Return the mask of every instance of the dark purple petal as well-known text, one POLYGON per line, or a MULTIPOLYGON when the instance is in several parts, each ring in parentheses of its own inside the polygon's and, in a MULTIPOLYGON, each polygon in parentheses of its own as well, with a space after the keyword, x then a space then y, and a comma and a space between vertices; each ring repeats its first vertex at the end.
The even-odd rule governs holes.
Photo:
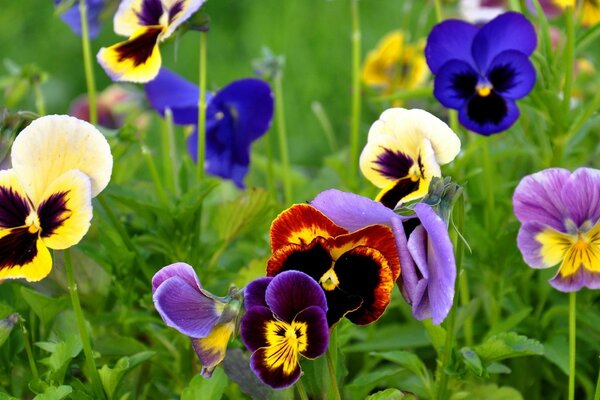
POLYGON ((192 287, 197 287, 200 291, 202 287, 194 270, 189 264, 178 262, 164 267, 153 276, 152 283, 152 289, 153 293, 164 281, 172 277, 178 277, 184 280, 192 287))
POLYGON ((252 370, 262 382, 270 386, 275 389, 284 389, 294 384, 300 377, 302 372, 299 363, 297 363, 295 368, 289 374, 285 373, 283 367, 275 368, 269 368, 266 354, 267 350, 264 348, 260 348, 253 353, 250 359, 250 366, 252 370))
MULTIPOLYGON (((101 29, 100 17, 104 4, 104 0, 87 0, 87 6, 88 32, 91 39, 97 37, 101 29)), ((80 36, 82 35, 81 26, 81 21, 78 1, 74 6, 62 13, 60 19, 68 25, 74 33, 80 36)), ((55 1, 55 5, 59 3, 59 1, 55 1)))
POLYGON ((593 224, 600 220, 600 171, 592 168, 579 168, 572 173, 565 183, 560 193, 562 201, 564 205, 567 216, 572 219, 577 227, 581 227, 585 221, 589 221, 593 224))
POLYGON ((461 60, 452 60, 443 65, 435 79, 434 84, 434 95, 445 107, 456 109, 460 109, 475 93, 475 89, 479 80, 477 72, 467 63, 461 60))
POLYGON ((450 19, 442 22, 434 26, 428 37, 425 49, 425 56, 428 64, 433 74, 437 74, 443 65, 451 60, 461 60, 471 65, 475 65, 471 54, 471 45, 478 31, 476 26, 463 21, 450 19))
POLYGON ((164 281, 158 286, 153 295, 155 307, 167 325, 174 328, 183 334, 190 337, 197 338, 203 338, 210 334, 221 315, 222 310, 218 309, 223 307, 214 299, 207 296, 178 275, 164 281))
POLYGON ((501 97, 493 91, 488 97, 474 96, 459 110, 459 122, 468 129, 474 132, 485 135, 489 135, 501 132, 511 127, 518 118, 520 113, 514 101, 510 99, 501 97))
POLYGON ((267 288, 266 293, 266 301, 275 316, 277 316, 281 321, 291 322, 299 312, 311 306, 319 306, 325 313, 327 310, 327 302, 323 291, 317 282, 305 273, 297 271, 286 271, 275 276, 267 288))
POLYGON ((31 207, 27 198, 22 194, 13 188, 7 185, 8 186, 0 186, 0 228, 12 228, 24 226, 27 218, 31 211, 31 207))
POLYGON ((541 251, 542 246, 540 242, 535 239, 538 234, 544 231, 545 227, 538 223, 532 222, 530 223, 525 223, 520 227, 517 238, 517 245, 521 253, 526 264, 533 268, 547 268, 552 266, 544 263, 541 251))
POLYGON ((486 75, 493 87, 493 90, 504 97, 512 99, 519 99, 526 96, 534 88, 536 77, 536 72, 534 67, 527 55, 515 50, 508 50, 499 54, 492 62, 486 75))
POLYGON ((252 352, 260 348, 268 345, 266 325, 274 319, 272 311, 266 307, 256 306, 249 309, 242 318, 240 328, 240 335, 243 342, 247 349, 252 352))
POLYGON ((249 283, 244 290, 244 306, 246 310, 256 306, 268 307, 265 298, 266 289, 269 284, 273 278, 271 277, 264 277, 255 280, 249 283))
POLYGON ((584 287, 591 289, 600 289, 600 273, 594 273, 581 266, 575 273, 567 277, 562 276, 559 271, 549 282, 553 287, 562 292, 570 292, 577 291, 584 287))
POLYGON ((472 41, 471 52, 479 71, 487 71, 494 58, 501 53, 507 50, 516 50, 521 52, 528 56, 532 54, 537 45, 537 38, 535 30, 533 26, 522 14, 515 12, 507 12, 500 15, 482 27, 472 41))
POLYGON ((319 357, 326 352, 329 342, 329 332, 326 314, 319 306, 311 306, 300 312, 293 321, 307 325, 306 326, 307 348, 300 352, 300 353, 307 358, 312 359, 319 357))
POLYGON ((562 191, 571 173, 568 170, 560 168, 550 168, 524 177, 520 182, 516 188, 513 195, 513 206, 514 212, 517 218, 522 224, 531 223, 537 223, 554 229, 561 232, 565 231, 564 221, 566 217, 565 212, 565 205, 561 197, 562 191))
POLYGON ((140 8, 140 13, 137 14, 138 20, 140 25, 150 26, 155 25, 160 25, 160 19, 163 13, 163 6, 161 0, 142 0, 140 8))

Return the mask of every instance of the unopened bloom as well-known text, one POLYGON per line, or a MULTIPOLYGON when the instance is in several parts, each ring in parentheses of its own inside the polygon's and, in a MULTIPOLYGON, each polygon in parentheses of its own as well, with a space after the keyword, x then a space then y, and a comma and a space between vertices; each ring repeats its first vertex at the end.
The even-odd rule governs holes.
POLYGON ((262 278, 252 282, 246 287, 244 305, 247 311, 241 322, 241 338, 248 349, 253 353, 250 360, 250 367, 264 383, 276 389, 288 387, 296 382, 302 374, 299 362, 300 355, 313 360, 326 352, 329 341, 329 334, 326 316, 327 302, 321 287, 309 276, 299 271, 286 271, 274 277, 262 278))
POLYGON ((392 108, 383 112, 380 117, 370 128, 367 143, 360 156, 360 168, 364 176, 376 186, 382 189, 376 199, 392 209, 400 202, 406 202, 423 197, 427 192, 432 178, 441 176, 440 166, 451 162, 460 150, 460 139, 445 123, 433 115, 423 110, 415 109, 392 108))
POLYGON ((152 80, 158 73, 162 62, 158 44, 170 37, 180 25, 201 7, 205 0, 122 0, 114 17, 114 29, 117 34, 130 37, 129 39, 107 48, 101 48, 97 55, 97 59, 110 77, 116 81, 126 81, 142 83, 152 80))
POLYGON ((536 48, 537 40, 534 27, 523 15, 515 12, 506 12, 481 27, 459 20, 446 20, 434 26, 428 38, 425 54, 430 69, 436 75, 434 83, 434 96, 446 107, 458 110, 459 120, 465 127, 477 133, 488 135, 504 131, 514 124, 520 113, 515 101, 526 96, 534 88, 536 73, 529 57, 536 48))
POLYGON ((513 206, 516 217, 522 224, 518 234, 517 243, 525 262, 533 268, 547 268, 560 264, 558 271, 554 277, 550 280, 550 284, 560 291, 569 292, 580 290, 583 286, 593 289, 600 289, 600 170, 588 168, 579 168, 573 172, 560 168, 551 168, 524 177, 515 190, 513 197, 513 206))
POLYGON ((104 137, 93 125, 69 116, 51 115, 36 119, 18 135, 13 144, 11 153, 12 169, 0 171, 0 279, 24 278, 29 281, 39 281, 50 273, 52 266, 52 258, 48 249, 65 249, 78 243, 88 231, 92 217, 92 198, 99 194, 108 184, 112 171, 112 157, 109 145, 104 137))
MULTIPOLYGON (((267 83, 258 79, 249 78, 235 81, 213 94, 207 93, 206 128, 206 141, 205 168, 209 174, 232 180, 240 188, 244 188, 244 180, 249 168, 251 144, 265 134, 270 128, 274 110, 274 101, 271 89, 267 83)), ((157 77, 145 86, 147 96, 153 108, 163 116, 167 108, 171 110, 174 123, 182 125, 197 125, 187 142, 188 150, 193 160, 197 162, 198 138, 197 126, 198 120, 198 104, 199 90, 197 86, 163 67, 157 77)))
POLYGON ((215 367, 224 359, 227 347, 231 337, 234 332, 241 305, 240 291, 232 290, 226 298, 217 297, 203 289, 194 270, 190 265, 183 263, 174 263, 163 268, 155 274, 152 280, 152 288, 155 307, 166 325, 175 329, 190 338, 194 349, 202 365, 202 376, 210 377, 215 367))
POLYGON ((401 216, 376 201, 351 193, 330 189, 319 194, 311 203, 336 224, 348 230, 359 230, 374 224, 386 225, 392 229, 399 255, 402 271, 397 283, 400 290, 406 300, 412 307, 413 316, 419 320, 431 318, 434 324, 441 324, 448 314, 453 304, 456 270, 453 248, 445 222, 427 204, 419 203, 414 206, 415 215, 410 217, 401 216))

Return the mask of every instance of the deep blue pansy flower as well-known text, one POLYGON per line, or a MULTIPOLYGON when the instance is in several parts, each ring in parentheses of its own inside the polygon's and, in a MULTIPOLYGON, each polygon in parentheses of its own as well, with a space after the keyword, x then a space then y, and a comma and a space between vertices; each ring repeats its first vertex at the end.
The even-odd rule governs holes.
POLYGON ((507 129, 518 119, 519 113, 515 100, 525 97, 534 88, 536 73, 529 57, 536 48, 537 40, 533 25, 521 14, 514 12, 506 12, 480 27, 460 20, 446 20, 434 26, 428 38, 425 53, 426 59, 431 71, 435 74, 434 95, 444 106, 458 110, 460 122, 467 128, 475 132, 486 135, 497 133, 507 129))
MULTIPOLYGON (((267 83, 258 79, 249 78, 232 82, 214 94, 207 93, 206 132, 206 171, 210 174, 231 180, 240 188, 244 187, 243 180, 249 168, 251 143, 264 135, 271 125, 274 108, 272 91, 267 83)), ((182 125, 198 125, 198 104, 199 90, 197 86, 163 67, 156 78, 145 86, 147 96, 153 108, 163 115, 167 107, 172 111, 174 123, 182 125)), ((188 139, 188 150, 193 160, 197 161, 197 148, 198 134, 197 127, 188 139)))
MULTIPOLYGON (((97 37, 101 29, 100 16, 104 6, 105 0, 87 0, 87 10, 88 30, 90 38, 94 38, 97 37)), ((81 36, 81 21, 79 7, 79 2, 77 2, 72 7, 65 11, 60 16, 61 20, 68 25, 75 34, 81 36)), ((54 3, 56 7, 62 0, 55 0, 54 3)))

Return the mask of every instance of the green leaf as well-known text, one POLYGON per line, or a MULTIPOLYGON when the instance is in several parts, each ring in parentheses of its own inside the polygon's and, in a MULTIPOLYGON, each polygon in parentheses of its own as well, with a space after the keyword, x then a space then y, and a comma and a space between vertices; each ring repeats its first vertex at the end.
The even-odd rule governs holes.
MULTIPOLYGON (((237 384, 242 392, 254 399, 266 400, 274 398, 275 391, 258 379, 255 373, 250 369, 249 362, 249 357, 244 354, 241 349, 228 349, 223 364, 223 368, 229 379, 237 384)), ((303 376, 303 380, 306 378, 303 376)))
POLYGON ((72 359, 76 357, 81 352, 82 348, 80 339, 78 335, 71 335, 67 340, 54 343, 52 342, 37 342, 36 345, 46 351, 52 354, 48 357, 39 361, 50 368, 51 377, 55 382, 62 383, 67 368, 72 359))
POLYGON ((105 365, 98 371, 105 391, 109 399, 113 399, 116 392, 121 381, 125 375, 138 365, 155 355, 155 352, 151 351, 145 351, 129 357, 123 357, 117 362, 113 368, 111 368, 105 365))
POLYGON ((392 351, 400 348, 409 348, 427 346, 430 342, 422 326, 428 324, 424 323, 423 325, 414 323, 416 324, 391 324, 379 326, 372 337, 366 338, 361 338, 361 340, 344 348, 344 353, 355 352, 386 351, 392 351))
POLYGON ((544 357, 553 363, 563 371, 565 375, 569 375, 569 348, 567 338, 564 336, 552 336, 548 341, 544 342, 544 357))
POLYGON ((494 335, 502 332, 506 332, 510 330, 516 326, 522 321, 530 316, 533 309, 531 307, 527 307, 505 318, 497 324, 487 333, 485 337, 486 339, 494 335))
POLYGON ((0 400, 19 400, 15 397, 13 397, 5 393, 0 392, 0 400))
POLYGON ((404 394, 399 390, 394 388, 390 388, 382 391, 377 392, 367 397, 366 400, 397 400, 404 399, 406 398, 404 394))
POLYGON ((414 373, 415 375, 419 376, 424 383, 429 380, 429 374, 427 368, 418 356, 412 353, 405 351, 392 351, 388 352, 374 352, 370 353, 370 354, 384 359, 399 365, 414 373))
POLYGON ((228 379, 222 369, 218 368, 213 373, 212 377, 208 379, 204 378, 200 375, 194 376, 186 389, 182 392, 181 400, 195 400, 199 399, 206 400, 220 400, 228 383, 228 379))
POLYGON ((544 347, 539 341, 511 332, 498 334, 492 337, 482 344, 478 345, 474 349, 484 365, 488 365, 495 361, 511 358, 520 357, 530 355, 542 355, 544 352, 544 347))
POLYGON ((485 376, 485 370, 483 366, 482 362, 480 358, 475 351, 468 347, 465 347, 460 350, 464 362, 468 369, 476 375, 480 377, 485 376))
POLYGON ((230 241, 248 231, 256 229, 256 226, 268 220, 271 215, 272 203, 270 195, 267 191, 256 189, 252 189, 242 193, 237 200, 220 205, 216 212, 215 220, 219 222, 217 228, 219 238, 227 242, 230 241))
POLYGON ((453 398, 465 400, 478 400, 482 399, 489 400, 523 400, 522 395, 515 389, 511 387, 501 387, 491 384, 489 385, 482 385, 472 386, 463 392, 456 393, 453 398))
POLYGON ((73 390, 71 386, 63 385, 57 387, 51 386, 47 387, 44 393, 36 395, 33 400, 61 400, 67 397, 73 390))
POLYGON ((69 300, 66 296, 55 298, 48 297, 26 287, 21 287, 21 293, 23 298, 28 304, 34 312, 41 320, 44 323, 52 321, 59 312, 69 308, 69 300))

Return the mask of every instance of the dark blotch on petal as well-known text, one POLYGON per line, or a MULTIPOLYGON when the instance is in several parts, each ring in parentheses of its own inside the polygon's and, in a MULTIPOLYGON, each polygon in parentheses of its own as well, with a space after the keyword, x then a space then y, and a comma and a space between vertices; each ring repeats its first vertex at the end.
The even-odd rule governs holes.
POLYGON ((183 1, 177 1, 169 10, 168 16, 169 22, 170 23, 174 22, 173 21, 177 16, 183 9, 183 1))
POLYGON ((68 191, 66 192, 61 192, 53 194, 41 203, 38 209, 38 213, 41 229, 41 237, 50 237, 70 216, 70 210, 66 207, 68 191))
POLYGON ((393 187, 383 194, 381 196, 379 199, 380 202, 388 208, 393 210, 397 204, 402 198, 411 193, 417 190, 419 185, 419 181, 414 181, 410 178, 405 178, 403 179, 399 179, 393 187))
POLYGON ((345 315, 352 311, 356 310, 361 307, 363 301, 360 296, 350 294, 342 290, 339 287, 331 291, 325 291, 328 306, 327 319, 328 326, 331 327, 341 320, 345 315))
POLYGON ((477 75, 473 74, 455 74, 452 78, 452 85, 457 94, 459 98, 469 98, 474 95, 478 79, 477 75))
POLYGON ((150 26, 159 24, 163 11, 161 0, 143 0, 140 13, 136 13, 139 21, 141 25, 150 26))
POLYGON ((320 356, 326 352, 329 342, 329 335, 328 326, 325 312, 319 307, 313 306, 307 308, 298 314, 295 319, 295 322, 300 322, 305 324, 307 328, 306 331, 307 347, 300 353, 304 356, 310 359, 314 359, 320 356))
POLYGON ((138 66, 146 62, 151 56, 159 36, 162 31, 162 28, 149 28, 148 30, 139 36, 132 40, 129 40, 121 44, 115 49, 119 56, 119 61, 123 61, 129 59, 133 60, 134 66, 138 66))
POLYGON ((254 373, 266 384, 275 389, 282 389, 290 386, 298 380, 301 374, 300 364, 297 364, 295 369, 289 375, 285 374, 283 368, 276 368, 272 369, 267 365, 266 358, 266 348, 260 348, 253 353, 250 360, 250 366, 254 373))
POLYGON ((488 78, 496 91, 505 92, 513 88, 516 84, 514 80, 516 76, 516 73, 513 67, 508 64, 503 64, 493 68, 488 74, 488 78))
POLYGON ((30 233, 28 227, 23 227, 19 228, 15 228, 8 234, 0 239, 0 270, 26 264, 32 261, 37 256, 37 249, 36 245, 38 238, 37 233, 30 233))
POLYGON ((378 156, 375 162, 380 167, 375 170, 390 179, 399 179, 407 176, 411 167, 414 163, 414 160, 400 151, 393 151, 382 147, 383 153, 378 156))
POLYGON ((508 108, 504 99, 493 91, 488 96, 484 97, 475 95, 471 98, 468 104, 467 113, 470 119, 481 125, 489 123, 496 125, 500 123, 506 116, 508 112, 508 108))
POLYGON ((4 187, 0 187, 0 227, 5 228, 9 228, 21 226, 25 224, 25 221, 30 212, 30 206, 26 198, 22 197, 11 188, 4 187))
POLYGON ((268 260, 267 271, 267 276, 274 276, 283 271, 295 270, 300 271, 305 273, 317 281, 330 269, 332 260, 328 250, 324 246, 324 239, 319 237, 306 246, 292 244, 285 246, 279 250, 268 260))

